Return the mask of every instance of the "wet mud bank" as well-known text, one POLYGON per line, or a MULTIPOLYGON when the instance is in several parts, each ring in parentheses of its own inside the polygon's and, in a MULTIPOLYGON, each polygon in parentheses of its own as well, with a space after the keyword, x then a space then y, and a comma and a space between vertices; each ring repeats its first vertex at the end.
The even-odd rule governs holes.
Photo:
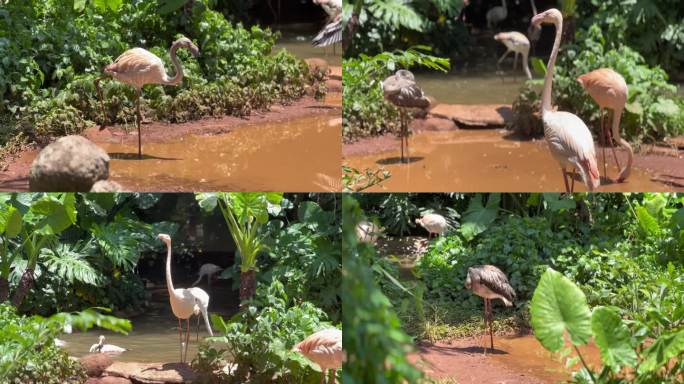
MULTIPOLYGON (((525 336, 495 337, 494 350, 488 349, 487 354, 483 351, 481 338, 457 339, 449 342, 423 343, 416 346, 416 351, 409 355, 409 360, 430 377, 434 379, 452 379, 461 384, 503 383, 538 384, 563 382, 570 379, 572 370, 565 368, 563 361, 544 349, 532 335, 525 336)), ((595 366, 600 360, 599 351, 594 345, 579 348, 588 364, 595 366)))
MULTIPOLYGON (((308 96, 288 105, 274 105, 267 111, 256 112, 244 118, 234 117, 211 118, 180 124, 154 122, 142 126, 143 159, 138 161, 137 152, 138 137, 134 126, 112 126, 100 132, 95 126, 82 133, 110 155, 110 180, 121 184, 125 190, 146 191, 265 190, 316 191, 327 189, 315 183, 322 177, 339 179, 341 119, 341 93, 329 92, 324 101, 317 101, 308 96)), ((40 148, 29 148, 18 155, 0 175, 0 191, 27 191, 29 169, 40 148)))
MULTIPOLYGON (((511 110, 502 105, 489 105, 488 113, 482 113, 484 106, 480 105, 469 106, 440 104, 434 107, 426 119, 416 119, 412 123, 413 134, 409 141, 409 162, 405 164, 400 163, 400 141, 392 134, 367 138, 342 146, 343 164, 360 170, 383 168, 391 172, 391 178, 369 189, 373 191, 418 192, 434 192, 448 190, 468 192, 485 190, 495 192, 565 191, 558 163, 552 157, 543 138, 528 139, 502 128, 511 118, 511 110)), ((668 147, 654 146, 646 147, 635 157, 631 175, 626 182, 616 183, 602 176, 602 185, 596 190, 600 192, 631 191, 684 191, 684 150, 677 150, 676 139, 668 147)), ((618 170, 608 150, 608 176, 616 177, 618 170)), ((617 149, 620 164, 626 164, 626 152, 617 149)), ((578 177, 575 183, 575 191, 584 191, 584 187, 578 177)), ((602 148, 596 147, 601 162, 602 148)))

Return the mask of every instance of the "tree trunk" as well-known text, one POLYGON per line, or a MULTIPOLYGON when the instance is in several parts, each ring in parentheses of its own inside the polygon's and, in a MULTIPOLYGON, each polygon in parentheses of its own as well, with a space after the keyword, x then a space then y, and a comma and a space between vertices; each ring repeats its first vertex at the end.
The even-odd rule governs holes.
POLYGON ((246 272, 241 272, 240 279, 240 301, 241 303, 251 298, 255 295, 256 291, 256 271, 250 270, 246 272))
POLYGON ((574 42, 575 38, 576 30, 576 20, 574 16, 571 16, 564 20, 563 23, 562 40, 562 44, 570 43, 574 42))
POLYGON ((33 269, 27 268, 24 272, 19 283, 12 300, 12 304, 17 308, 19 308, 28 292, 32 287, 34 282, 33 269))
POLYGON ((7 300, 9 293, 9 284, 6 278, 0 276, 0 303, 4 302, 7 300))

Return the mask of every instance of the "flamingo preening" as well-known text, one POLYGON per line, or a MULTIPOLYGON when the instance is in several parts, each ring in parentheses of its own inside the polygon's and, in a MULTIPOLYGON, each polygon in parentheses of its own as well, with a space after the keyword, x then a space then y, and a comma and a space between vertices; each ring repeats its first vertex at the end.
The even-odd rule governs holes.
MULTIPOLYGON (((491 300, 496 299, 501 299, 506 306, 512 306, 512 302, 516 295, 505 274, 498 268, 492 265, 479 265, 468 268, 465 287, 484 299, 484 316, 485 336, 488 323, 489 324, 490 338, 490 346, 493 351, 493 329, 492 325, 493 317, 492 313, 491 300)), ((484 353, 486 354, 487 349, 485 340, 484 347, 484 353)))
POLYGON ((578 170, 583 181, 591 192, 600 185, 600 178, 596 160, 594 144, 591 133, 584 122, 574 114, 567 112, 553 111, 551 105, 551 98, 554 67, 561 41, 563 19, 561 12, 556 9, 550 9, 532 18, 532 24, 538 26, 543 23, 555 24, 556 34, 554 43, 547 67, 542 96, 542 119, 544 127, 544 135, 551 153, 561 166, 566 192, 571 193, 574 188, 574 177, 572 177, 572 186, 569 186, 567 179, 568 175, 567 168, 571 167, 578 170))
POLYGON ((98 343, 91 345, 89 352, 92 353, 119 354, 128 351, 127 349, 110 344, 104 344, 105 336, 100 334, 98 343))
POLYGON ((355 228, 357 238, 359 242, 374 243, 382 233, 382 229, 374 223, 366 220, 363 220, 357 224, 356 229, 355 228))
POLYGON ((342 368, 344 357, 344 353, 342 343, 342 331, 336 328, 330 328, 316 332, 294 346, 292 350, 300 353, 310 360, 319 365, 322 371, 321 384, 324 383, 327 370, 331 369, 333 373, 329 380, 329 384, 333 384, 335 380, 336 370, 342 368))
POLYGON ((506 19, 507 15, 507 9, 506 0, 502 0, 502 6, 496 6, 487 11, 486 15, 487 25, 488 29, 493 29, 493 27, 497 25, 501 22, 506 19))
POLYGON ((316 35, 312 41, 312 44, 316 47, 323 47, 335 44, 341 42, 343 37, 342 8, 342 0, 313 0, 314 4, 320 5, 325 10, 329 17, 328 21, 321 31, 316 35))
POLYGON ((185 358, 187 358, 187 349, 189 342, 189 337, 190 327, 189 318, 194 315, 199 316, 201 314, 204 319, 206 327, 210 335, 214 336, 209 323, 208 316, 209 296, 204 290, 195 287, 186 289, 182 288, 174 288, 171 273, 171 239, 169 235, 165 234, 159 234, 158 237, 167 245, 166 271, 166 280, 173 314, 178 318, 179 330, 179 335, 181 350, 181 363, 185 362, 185 358), (187 324, 185 342, 183 342, 181 319, 185 319, 187 324))
POLYGON ((404 163, 410 158, 408 153, 409 119, 407 108, 418 108, 425 109, 430 106, 430 101, 424 94, 421 88, 416 84, 414 75, 409 70, 397 70, 395 74, 388 77, 382 82, 382 87, 385 99, 396 106, 400 108, 400 132, 399 134, 401 142, 401 162, 404 163), (404 156, 404 146, 406 149, 406 156, 404 156))
POLYGON ((576 79, 599 106, 600 112, 600 129, 604 139, 603 156, 604 175, 608 178, 606 163, 606 151, 605 146, 610 145, 615 161, 619 170, 620 166, 613 144, 613 138, 619 144, 627 149, 628 155, 627 165, 621 169, 617 179, 620 183, 629 177, 633 160, 633 150, 630 144, 620 136, 620 123, 622 111, 624 110, 628 94, 628 88, 625 80, 620 74, 609 68, 601 68, 582 75, 576 79), (612 129, 608 129, 604 124, 604 109, 610 109, 613 111, 612 122, 612 129))
POLYGON ((507 50, 496 63, 498 67, 504 59, 513 51, 515 54, 513 64, 513 70, 515 70, 517 66, 517 62, 519 55, 522 57, 522 67, 528 79, 533 79, 529 67, 528 60, 530 48, 530 42, 524 34, 516 31, 510 32, 502 32, 495 35, 494 39, 501 42, 506 46, 507 50))
POLYGON ((448 223, 444 217, 438 214, 427 214, 419 218, 414 221, 428 231, 428 240, 433 234, 440 235, 445 232, 448 227, 448 223))
MULTIPOLYGON (((199 54, 199 49, 188 39, 182 36, 172 44, 169 53, 175 68, 175 75, 171 78, 166 72, 162 60, 154 54, 142 48, 135 48, 127 50, 116 59, 114 63, 107 65, 104 69, 105 76, 110 76, 120 82, 133 86, 136 90, 136 104, 137 118, 136 125, 138 132, 138 157, 142 158, 140 125, 142 120, 142 115, 140 109, 140 99, 143 86, 147 84, 178 85, 183 81, 183 70, 175 52, 180 48, 187 48, 196 58, 199 54)), ((106 116, 102 91, 99 83, 104 77, 100 77, 94 81, 101 103, 103 119, 99 130, 105 129, 106 116)))

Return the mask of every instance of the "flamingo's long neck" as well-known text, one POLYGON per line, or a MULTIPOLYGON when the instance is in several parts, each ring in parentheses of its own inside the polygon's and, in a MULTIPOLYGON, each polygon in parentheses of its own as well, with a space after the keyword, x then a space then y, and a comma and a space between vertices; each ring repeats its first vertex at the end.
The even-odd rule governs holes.
POLYGON ((167 243, 167 249, 166 270, 166 277, 167 287, 170 295, 173 296, 174 294, 174 289, 172 280, 171 269, 171 242, 167 243))
POLYGON ((554 68, 561 41, 562 31, 562 17, 558 17, 554 22, 556 33, 553 48, 547 65, 547 69, 542 96, 542 112, 546 112, 551 111, 551 97, 554 68))
POLYGON ((169 77, 168 74, 164 74, 163 84, 167 85, 176 85, 181 83, 184 76, 182 67, 178 59, 176 54, 178 47, 176 44, 173 44, 169 51, 172 62, 175 68, 175 74, 173 77, 169 77))

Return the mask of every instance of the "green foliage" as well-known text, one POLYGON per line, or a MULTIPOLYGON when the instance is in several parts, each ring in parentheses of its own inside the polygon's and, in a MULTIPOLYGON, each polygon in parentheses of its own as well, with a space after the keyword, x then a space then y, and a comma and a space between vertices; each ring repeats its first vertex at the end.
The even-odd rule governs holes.
POLYGON ((606 307, 598 307, 593 310, 592 314, 591 325, 595 343, 600 349, 603 363, 617 373, 624 366, 633 367, 636 362, 637 356, 631 344, 631 336, 626 326, 622 321, 618 312, 614 309, 606 307))
POLYGON ((381 168, 374 170, 367 168, 363 171, 347 166, 343 165, 342 168, 343 174, 342 178, 343 192, 360 192, 379 184, 391 177, 391 172, 381 167, 381 168))
POLYGON ((291 350, 294 345, 311 334, 329 326, 325 321, 326 317, 324 312, 308 302, 296 304, 289 298, 280 282, 274 280, 271 285, 259 287, 255 298, 248 303, 245 309, 228 321, 217 315, 212 315, 212 322, 216 332, 223 335, 208 338, 212 346, 202 345, 198 357, 192 362, 195 368, 203 368, 221 367, 229 361, 237 366, 233 375, 221 374, 218 382, 261 382, 284 383, 298 382, 315 384, 320 380, 320 371, 317 366, 298 353, 291 350), (226 345, 218 349, 213 346, 226 345))
MULTIPOLYGON (((576 79, 580 75, 599 68, 611 68, 624 77, 629 89, 627 104, 620 123, 623 137, 635 143, 660 141, 667 137, 675 136, 684 133, 684 100, 677 96, 677 87, 669 84, 667 74, 660 68, 647 66, 644 57, 626 45, 616 45, 611 48, 606 42, 598 25, 592 25, 587 31, 579 35, 578 44, 565 47, 561 52, 554 76, 553 97, 560 110, 570 111, 576 114, 597 131, 600 122, 599 107, 584 90, 576 79)), ((514 109, 518 116, 513 127, 526 133, 535 134, 540 133, 539 97, 535 85, 528 84, 514 103, 514 109)))
MULTIPOLYGON (((287 103, 304 95, 304 87, 313 80, 304 62, 284 51, 271 55, 278 34, 267 29, 231 24, 222 14, 211 9, 215 2, 206 0, 187 2, 181 12, 159 12, 182 5, 178 2, 95 0, 91 3, 84 1, 53 0, 48 2, 38 1, 13 2, 0 8, 0 56, 5 58, 0 64, 0 120, 8 134, 0 137, 2 144, 22 132, 32 139, 78 133, 91 124, 103 120, 93 82, 103 67, 127 49, 140 45, 161 57, 167 69, 171 67, 167 51, 172 41, 184 34, 200 46, 201 56, 196 59, 183 50, 177 52, 184 68, 185 81, 177 87, 147 86, 143 93, 143 108, 147 116, 171 122, 183 122, 209 116, 236 115, 241 116, 276 103, 287 103)), ((134 107, 132 87, 106 80, 103 85, 107 123, 132 123, 134 107)))
POLYGON ((344 346, 347 356, 342 378, 344 383, 351 384, 362 383, 366 384, 385 383, 418 383, 422 375, 407 359, 406 353, 410 345, 410 339, 401 329, 399 320, 389 300, 380 289, 374 279, 374 273, 369 267, 375 253, 371 245, 357 242, 354 228, 363 216, 357 201, 351 196, 343 196, 343 270, 342 293, 344 346))
POLYGON ((550 268, 541 277, 530 303, 531 324, 535 332, 535 336, 545 348, 553 352, 559 351, 565 343, 564 336, 566 331, 573 345, 585 345, 591 336, 591 315, 584 294, 575 284, 558 272, 550 268))
POLYGON ((381 84, 385 77, 401 68, 424 67, 434 70, 446 71, 449 66, 449 60, 429 55, 429 48, 422 46, 416 46, 405 51, 385 52, 372 56, 361 55, 357 58, 346 58, 343 62, 343 81, 344 85, 343 96, 343 140, 349 142, 363 137, 381 135, 388 132, 396 131, 399 127, 399 113, 397 108, 385 101, 381 84))
POLYGON ((96 325, 103 328, 123 333, 130 331, 131 325, 129 321, 103 315, 92 310, 88 310, 78 313, 60 313, 48 318, 37 316, 28 317, 17 315, 15 308, 7 304, 0 304, 0 327, 3 331, 0 335, 0 377, 7 382, 30 382, 51 384, 64 383, 79 383, 84 381, 86 377, 82 367, 76 362, 71 360, 68 355, 54 344, 54 338, 59 335, 66 324, 80 328, 84 331, 96 325))
POLYGON ((475 196, 471 199, 467 210, 464 214, 460 228, 460 233, 465 239, 469 241, 479 234, 485 231, 489 225, 495 221, 499 210, 500 194, 492 193, 489 196, 485 206, 484 201, 484 195, 480 194, 475 196))

